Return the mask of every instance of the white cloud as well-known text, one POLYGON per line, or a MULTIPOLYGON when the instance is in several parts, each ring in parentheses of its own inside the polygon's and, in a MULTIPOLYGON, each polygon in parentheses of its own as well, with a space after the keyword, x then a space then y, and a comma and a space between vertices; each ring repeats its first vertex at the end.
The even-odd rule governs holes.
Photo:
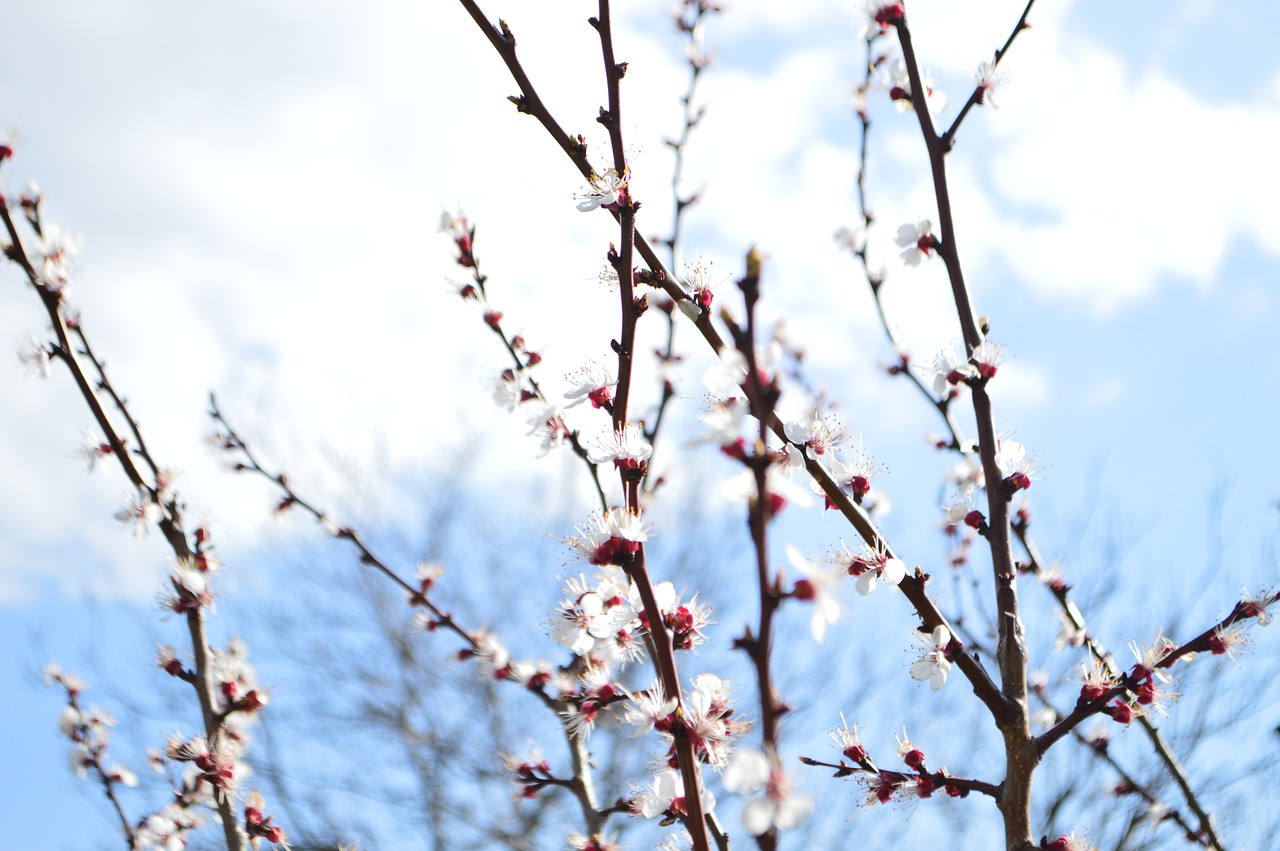
MULTIPOLYGON (((113 375, 134 402, 161 458, 186 469, 193 497, 215 509, 232 539, 247 547, 267 533, 265 492, 221 473, 203 451, 205 391, 212 388, 292 468, 338 498, 334 456, 359 465, 381 452, 395 467, 438 464, 459 433, 473 438, 480 480, 500 481, 530 453, 522 422, 505 420, 488 402, 491 376, 506 364, 487 331, 440 283, 454 268, 447 239, 434 234, 440 206, 461 203, 479 225, 478 246, 496 305, 547 354, 550 380, 606 349, 616 330, 614 296, 592 282, 614 232, 607 216, 578 214, 571 195, 583 182, 538 125, 503 100, 516 86, 460 7, 374 4, 346 10, 283 2, 196 9, 118 0, 108 14, 81 2, 84 18, 29 3, 6 21, 11 34, 59 31, 58 62, 43 61, 37 39, 12 38, 0 72, 15 80, 39 64, 50 76, 13 94, 0 123, 22 127, 29 142, 3 171, 6 188, 34 176, 50 192, 49 214, 85 236, 84 275, 73 294, 113 375)), ((1204 102, 1155 70, 1138 73, 1063 26, 1061 4, 1041 8, 1008 60, 1013 79, 997 110, 972 113, 950 164, 965 256, 978 298, 1010 268, 1032 293, 1114 311, 1152 294, 1171 275, 1208 287, 1233 242, 1245 237, 1277 253, 1276 174, 1257 168, 1280 129, 1280 75, 1266 100, 1234 106, 1204 102)), ((888 354, 856 267, 833 248, 831 233, 852 220, 855 128, 847 103, 861 49, 852 42, 853 12, 814 1, 736 8, 711 25, 709 40, 723 60, 702 85, 708 113, 689 151, 687 187, 708 189, 689 219, 689 238, 730 278, 753 242, 769 253, 763 308, 771 319, 785 315, 838 397, 882 400, 891 392, 869 367, 888 354)), ((48 384, 21 381, 18 370, 0 369, 6 486, 0 498, 15 554, 0 586, 24 587, 60 532, 76 528, 105 574, 141 587, 164 568, 112 525, 118 488, 85 485, 68 456, 87 417, 59 371, 48 384), (53 514, 25 496, 34 491, 63 507, 53 514)), ((934 213, 913 121, 885 108, 872 128, 871 191, 879 222, 876 251, 893 270, 884 298, 919 360, 958 336, 939 264, 904 272, 883 240, 897 224, 934 213)), ((663 234, 669 225, 667 137, 676 132, 684 72, 674 31, 621 34, 618 57, 628 61, 624 113, 644 234, 663 234)), ((603 101, 597 39, 579 11, 554 4, 507 12, 528 71, 569 132, 585 134, 601 166, 608 147, 594 114, 603 101)), ((931 0, 910 5, 921 53, 960 103, 975 65, 1002 41, 1022 4, 1003 1, 978 13, 931 0)), ((0 273, 0 341, 17 341, 44 325, 37 302, 9 270, 0 273)), ((1022 359, 1009 368, 1009 385, 1023 372, 1020 396, 1041 403, 1048 375, 1022 359)), ((715 297, 732 305, 738 294, 726 283, 715 297)), ((68 576, 90 562, 61 559, 68 576)))

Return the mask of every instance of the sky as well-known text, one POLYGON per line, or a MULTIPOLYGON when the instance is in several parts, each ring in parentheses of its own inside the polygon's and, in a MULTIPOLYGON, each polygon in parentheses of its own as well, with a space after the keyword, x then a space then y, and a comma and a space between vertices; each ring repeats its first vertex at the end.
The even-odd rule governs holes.
MULTIPOLYGON (((549 382, 608 351, 615 297, 597 281, 612 222, 573 209, 582 180, 540 129, 504 100, 516 88, 461 7, 446 3, 223 2, 210 7, 123 0, 51 0, 6 11, 7 48, 0 57, 0 128, 16 133, 16 156, 0 170, 6 196, 35 180, 46 194, 46 217, 84 238, 70 297, 160 458, 183 471, 180 488, 197 517, 212 517, 228 565, 314 536, 304 522, 273 522, 268 491, 227 473, 206 445, 208 392, 262 447, 330 505, 360 492, 358 511, 392 527, 414 521, 413 487, 464 461, 467 500, 517 482, 574 482, 562 458, 536 462, 522 422, 500 416, 489 397, 504 355, 444 281, 455 272, 449 241, 435 232, 441 210, 463 208, 478 226, 478 249, 498 305, 545 355, 549 382)), ((1271 379, 1280 317, 1280 172, 1269 166, 1280 129, 1280 69, 1262 0, 1235 3, 1229 16, 1205 0, 1181 0, 1155 9, 1090 0, 1038 4, 1008 59, 997 108, 972 112, 949 159, 961 254, 977 305, 1011 355, 994 387, 998 424, 1035 452, 1043 471, 1033 490, 1042 546, 1085 574, 1100 551, 1117 547, 1125 574, 1156 574, 1153 600, 1211 618, 1229 608, 1240 587, 1274 584, 1280 459, 1271 379)), ((891 359, 857 268, 831 236, 855 220, 856 125, 849 102, 863 60, 856 4, 803 0, 784 4, 737 3, 710 24, 706 41, 716 60, 698 93, 708 112, 688 151, 686 187, 703 190, 689 214, 686 249, 711 261, 719 280, 731 281, 751 244, 768 254, 762 311, 804 346, 811 375, 842 402, 841 415, 889 471, 882 484, 896 506, 885 527, 936 558, 932 529, 944 461, 924 448, 930 411, 875 366, 891 359)), ((58 702, 35 682, 46 649, 72 668, 118 616, 86 612, 147 611, 168 563, 158 535, 137 543, 113 518, 127 486, 119 472, 85 475, 75 454, 90 419, 62 371, 43 382, 18 367, 16 353, 0 372, 0 626, 8 646, 32 648, 0 663, 3 756, 33 767, 34 777, 0 779, 0 815, 81 809, 84 794, 65 774, 54 728, 58 702)), ((940 262, 903 269, 889 240, 897 225, 936 215, 917 127, 874 97, 868 191, 878 220, 871 256, 890 271, 885 303, 919 361, 959 339, 940 262)), ((619 3, 617 54, 628 62, 623 116, 642 233, 662 234, 670 224, 668 139, 678 131, 683 51, 662 4, 619 3)), ((588 3, 488 4, 485 11, 510 23, 529 74, 570 133, 583 133, 601 165, 608 141, 593 118, 604 96, 588 3)), ((907 3, 919 54, 955 108, 1022 8, 1007 0, 985 3, 980 13, 935 0, 907 3)), ((38 300, 10 265, 0 272, 0 344, 16 349, 47 331, 38 300)), ((685 423, 697 412, 708 355, 686 330, 685 423)), ((581 482, 565 486, 570 517, 591 507, 581 482)), ((73 847, 33 829, 15 848, 73 847)))

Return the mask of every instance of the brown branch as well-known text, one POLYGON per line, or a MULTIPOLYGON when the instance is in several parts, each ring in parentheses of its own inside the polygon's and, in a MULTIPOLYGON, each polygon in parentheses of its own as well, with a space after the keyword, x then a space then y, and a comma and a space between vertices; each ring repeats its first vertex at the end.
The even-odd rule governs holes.
MULTIPOLYGON (((46 283, 32 265, 6 206, 0 203, 0 216, 11 240, 7 256, 21 267, 40 297, 58 340, 60 359, 65 363, 84 399, 127 477, 153 503, 160 497, 157 487, 147 484, 106 411, 70 340, 68 322, 64 314, 61 289, 46 283)), ((216 741, 224 719, 215 708, 215 689, 203 607, 198 606, 185 612, 195 666, 193 682, 200 706, 206 738, 212 744, 216 741)), ((186 539, 179 502, 175 496, 162 509, 158 526, 179 563, 190 561, 195 554, 186 539)), ((110 386, 101 363, 92 353, 84 333, 76 322, 76 334, 84 344, 84 356, 92 362, 100 378, 99 384, 123 412, 139 443, 137 452, 154 472, 160 468, 146 449, 135 420, 128 414, 125 402, 110 386)), ((238 825, 234 802, 226 793, 214 796, 228 851, 243 851, 245 838, 238 825)))
MULTIPOLYGON (((492 308, 487 291, 488 276, 482 273, 480 257, 475 249, 476 228, 460 213, 458 219, 465 230, 465 252, 460 246, 460 254, 457 260, 459 266, 469 270, 476 295, 472 293, 470 287, 463 287, 459 294, 465 300, 473 297, 484 304, 484 322, 499 339, 512 360, 515 374, 523 376, 535 398, 548 407, 552 407, 537 380, 527 372, 536 362, 532 357, 522 359, 513 338, 507 334, 502 325, 503 313, 492 308)), ((607 512, 609 505, 600 480, 598 465, 591 460, 589 452, 582 443, 580 433, 566 429, 565 433, 574 454, 582 460, 587 467, 602 510, 607 512)), ((459 234, 451 234, 458 241, 459 234)))
MULTIPOLYGON (((1210 815, 1191 786, 1185 768, 1172 746, 1148 717, 1139 714, 1137 721, 1151 743, 1154 752, 1178 787, 1188 806, 1200 821, 1200 829, 1210 846, 1221 851, 1225 851, 1210 815)), ((1089 630, 1083 615, 1070 596, 1070 586, 1064 583, 1046 584, 1071 628, 1084 635, 1084 642, 1091 655, 1101 663, 1111 677, 1118 678, 1123 674, 1111 654, 1089 630)), ((1046 568, 1043 559, 1029 533, 1028 522, 1020 520, 1012 526, 1029 559, 1027 571, 1042 577, 1046 568)), ((1222 623, 1227 626, 1258 614, 1242 608, 1246 602, 1242 600, 1222 623)), ((1191 642, 1201 641, 1207 644, 1208 637, 1217 627, 1213 627, 1191 642)), ((1260 601, 1263 608, 1275 601, 1277 594, 1260 601)), ((1042 743, 1038 741, 1037 746, 1042 754, 1053 742, 1042 743)), ((1171 655, 1171 659, 1175 661, 1179 656, 1171 655)))
MULTIPOLYGON (((358 531, 349 526, 336 526, 328 514, 296 491, 285 474, 267 468, 237 431, 230 424, 217 405, 215 396, 210 395, 210 416, 224 431, 221 443, 224 449, 237 452, 244 459, 236 464, 237 471, 253 473, 267 480, 284 495, 280 506, 298 508, 309 514, 334 538, 349 541, 358 553, 360 563, 371 567, 406 592, 410 605, 423 607, 430 612, 437 627, 443 627, 463 640, 473 652, 482 651, 482 645, 474 633, 463 628, 450 613, 445 611, 430 599, 427 588, 411 584, 366 545, 358 531)), ((600 808, 596 798, 593 781, 590 776, 591 764, 585 741, 581 735, 575 735, 564 722, 559 702, 540 688, 527 687, 528 691, 556 715, 569 747, 576 782, 569 785, 580 806, 588 832, 593 833, 602 829, 608 813, 600 808)), ((508 673, 503 679, 516 682, 508 673)))
MULTIPOLYGON (((953 147, 956 135, 963 120, 972 108, 983 101, 985 88, 980 80, 968 99, 951 125, 941 138, 944 150, 948 151, 953 147)), ((1031 28, 1026 19, 1035 0, 1028 0, 1027 5, 1018 21, 1003 46, 995 51, 991 65, 993 72, 1007 53, 1015 39, 1023 30, 1031 28)))
MULTIPOLYGON (((581 144, 572 142, 549 113, 520 64, 515 52, 515 38, 503 22, 500 30, 491 25, 473 0, 460 0, 502 58, 523 93, 518 103, 520 111, 536 116, 585 177, 590 178, 593 172, 581 144)), ((893 553, 863 510, 844 494, 839 486, 817 462, 810 460, 805 463, 809 473, 868 545, 882 547, 893 553)), ((959 651, 954 663, 970 681, 974 691, 995 717, 1001 718, 1008 710, 998 688, 977 661, 959 651)), ((924 590, 924 578, 908 576, 900 586, 926 626, 947 625, 947 621, 924 590)), ((645 240, 636 233, 636 248, 665 291, 676 301, 688 301, 689 297, 672 278, 645 240)), ((719 354, 726 344, 712 324, 710 311, 701 310, 695 324, 711 348, 719 354)), ((785 437, 783 425, 775 414, 770 414, 769 428, 780 437, 785 437)))
MULTIPOLYGON (((980 456, 987 484, 989 530, 986 536, 991 552, 997 607, 997 657, 1001 675, 1001 692, 1007 709, 996 718, 1005 740, 1007 771, 999 807, 1004 815, 1007 851, 1018 851, 1031 845, 1031 782, 1038 755, 1029 725, 1027 701, 1027 653, 1024 630, 1020 615, 1010 531, 1010 492, 1001 485, 1003 478, 996 462, 997 440, 992 409, 984 378, 971 382, 971 395, 977 424, 980 456)), ((972 357, 984 340, 985 328, 979 327, 960 261, 945 165, 946 148, 935 130, 918 61, 905 16, 894 22, 910 79, 912 103, 928 153, 941 234, 934 244, 945 265, 968 356, 972 357)))
MULTIPOLYGON (((756 581, 759 605, 759 617, 756 635, 746 634, 738 643, 748 654, 756 674, 758 699, 761 711, 761 730, 764 752, 769 760, 779 761, 778 733, 782 707, 772 680, 772 620, 782 598, 777 580, 771 579, 768 564, 768 525, 772 518, 770 497, 767 485, 767 473, 773 462, 767 447, 769 415, 780 396, 775 377, 767 387, 763 383, 756 352, 757 332, 757 306, 760 295, 761 258, 754 247, 747 255, 745 276, 737 283, 744 296, 746 319, 744 328, 731 328, 736 346, 743 356, 747 366, 746 386, 750 388, 751 411, 758 424, 758 432, 753 451, 744 459, 753 474, 756 498, 749 507, 748 522, 755 557, 756 581)), ((761 851, 773 851, 777 845, 777 830, 772 828, 755 838, 761 851)))
MULTIPOLYGON (((1105 745, 1100 746, 1076 728, 1071 731, 1072 736, 1080 744, 1095 758, 1109 766, 1121 778, 1123 790, 1137 795, 1147 802, 1150 809, 1165 812, 1161 819, 1171 821, 1179 826, 1188 840, 1198 844, 1205 844, 1196 836, 1197 831, 1180 811, 1167 805, 1146 785, 1137 780, 1128 770, 1124 768, 1105 745)), ((1061 714, 1049 700, 1043 689, 1036 688, 1031 691, 1042 705, 1052 712, 1057 719, 1061 719, 1061 714)))

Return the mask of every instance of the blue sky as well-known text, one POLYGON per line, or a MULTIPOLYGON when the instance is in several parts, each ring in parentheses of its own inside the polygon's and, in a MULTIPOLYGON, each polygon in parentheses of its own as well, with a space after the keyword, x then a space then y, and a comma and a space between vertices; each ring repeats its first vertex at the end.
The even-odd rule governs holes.
MULTIPOLYGON (((569 482, 565 518, 586 513, 590 496, 558 460, 534 464, 522 423, 506 421, 488 399, 501 354, 441 282, 452 271, 448 241, 434 234, 440 208, 462 205, 479 225, 482 259, 504 309, 547 354, 550 380, 607 351, 614 299, 595 280, 612 226, 572 208, 581 180, 541 131, 504 101, 515 88, 459 6, 386 2, 323 9, 306 2, 230 2, 207 8, 126 1, 56 0, 7 12, 2 127, 19 132, 18 156, 0 172, 6 195, 35 179, 47 193, 47 216, 86 239, 71 297, 161 458, 184 471, 181 488, 196 514, 213 516, 230 572, 312 537, 304 523, 272 523, 267 493, 225 473, 206 448, 205 396, 211 388, 269 452, 332 505, 361 483, 358 513, 394 528, 415 522, 414 491, 460 455, 471 464, 466 502, 515 483, 569 482)), ((1012 356, 995 387, 998 421, 1038 455, 1045 472, 1032 490, 1041 547, 1087 583, 1111 551, 1131 593, 1151 593, 1144 612, 1100 614, 1116 647, 1183 609, 1204 622, 1228 609, 1240 587, 1274 584, 1280 465, 1272 378, 1280 319, 1280 172, 1269 166, 1280 130, 1280 68, 1261 0, 1220 6, 1192 0, 1152 8, 1082 0, 1040 5, 1010 56, 999 108, 970 114, 950 163, 962 257, 980 309, 1012 356)), ((688 243, 729 280, 752 242, 769 253, 764 310, 805 344, 811 371, 842 403, 841 415, 890 472, 881 483, 896 505, 884 528, 928 560, 942 552, 933 527, 944 460, 923 447, 930 411, 874 367, 890 358, 856 268, 830 236, 854 218, 855 123, 847 105, 862 57, 854 5, 801 0, 754 9, 745 3, 711 24, 707 42, 718 57, 701 91, 709 113, 689 152, 687 186, 707 188, 689 220, 688 243)), ((0 367, 0 633, 14 652, 0 666, 2 761, 30 767, 0 780, 0 815, 18 826, 17 849, 80 847, 98 830, 91 790, 68 777, 54 727, 58 702, 30 679, 48 655, 88 673, 90 657, 147 659, 143 624, 168 560, 158 539, 137 543, 112 519, 126 484, 117 472, 86 477, 73 457, 89 418, 63 373, 45 382, 0 367)), ((920 361, 958 337, 939 263, 902 271, 887 240, 898 224, 934 214, 916 127, 881 101, 876 106, 868 188, 881 225, 872 252, 892 271, 885 300, 920 361)), ((621 10, 628 132, 644 233, 666 231, 670 158, 662 140, 677 131, 680 46, 659 4, 621 10)), ((601 156, 608 146, 593 117, 601 96, 587 4, 488 5, 509 21, 543 97, 601 156)), ((985 4, 980 15, 936 0, 908 3, 920 53, 955 104, 1021 9, 1007 0, 985 4)), ((0 342, 15 349, 44 326, 38 302, 11 267, 0 274, 0 342)), ((684 423, 696 413, 706 356, 688 333, 684 423)), ((812 517, 787 529, 813 555, 840 533, 812 517)), ((1245 665, 1266 665, 1267 643, 1245 665)))

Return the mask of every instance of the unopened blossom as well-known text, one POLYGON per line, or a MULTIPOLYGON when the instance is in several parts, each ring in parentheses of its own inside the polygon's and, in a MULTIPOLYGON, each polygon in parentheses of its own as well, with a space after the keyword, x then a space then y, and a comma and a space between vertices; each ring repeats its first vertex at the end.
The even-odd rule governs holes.
POLYGON ((993 62, 988 60, 980 63, 974 75, 974 79, 978 87, 976 103, 990 106, 994 109, 998 108, 994 98, 995 91, 1009 81, 1007 72, 997 70, 993 62))
POLYGON ((627 470, 639 469, 652 453, 652 446, 646 439, 640 426, 628 422, 622 430, 612 430, 594 441, 588 448, 588 454, 591 461, 597 464, 612 462, 616 468, 627 470))
POLYGON ((1126 726, 1132 723, 1133 717, 1135 713, 1134 709, 1134 705, 1130 703, 1122 698, 1116 698, 1114 702, 1105 709, 1103 711, 1118 723, 1126 726))
POLYGON ((19 363, 30 372, 46 379, 50 376, 50 356, 48 348, 32 338, 19 348, 18 357, 19 363))
POLYGON ((577 209, 584 212, 592 211, 600 207, 610 208, 626 197, 626 191, 628 175, 619 176, 615 169, 610 169, 602 176, 596 176, 591 179, 591 189, 587 191, 578 193, 574 196, 579 200, 577 209))
POLYGON ((915 630, 912 636, 925 645, 927 650, 910 668, 911 677, 918 681, 929 681, 932 690, 939 690, 945 684, 952 664, 948 656, 948 647, 951 641, 951 634, 946 626, 940 625, 927 634, 915 630))
POLYGON ((936 247, 936 241, 932 234, 932 226, 930 220, 923 219, 915 224, 907 223, 900 226, 895 234, 894 241, 902 250, 899 256, 906 265, 913 267, 918 266, 922 260, 930 256, 936 247))
POLYGON ((116 520, 131 525, 135 537, 140 539, 148 533, 151 525, 159 521, 162 515, 161 509, 152 499, 151 494, 143 490, 138 490, 127 496, 125 506, 114 515, 116 520))
POLYGON ((843 573, 818 568, 802 556, 794 546, 788 546, 786 550, 787 556, 793 567, 805 577, 796 582, 792 591, 792 596, 799 600, 812 604, 813 610, 810 621, 811 634, 816 642, 822 643, 828 626, 839 621, 841 614, 841 606, 834 592, 843 573))
POLYGON ((566 400, 570 400, 565 407, 572 408, 587 401, 591 402, 593 408, 599 408, 613 401, 608 389, 617 385, 617 379, 608 367, 597 362, 592 362, 565 376, 566 380, 571 386, 563 395, 566 400))
POLYGON ((763 789, 764 795, 746 802, 742 814, 743 826, 755 837, 774 829, 781 831, 795 828, 809 817, 814 809, 812 800, 795 792, 789 779, 778 765, 763 752, 756 750, 744 750, 735 755, 723 775, 724 788, 738 795, 753 795, 763 789))

